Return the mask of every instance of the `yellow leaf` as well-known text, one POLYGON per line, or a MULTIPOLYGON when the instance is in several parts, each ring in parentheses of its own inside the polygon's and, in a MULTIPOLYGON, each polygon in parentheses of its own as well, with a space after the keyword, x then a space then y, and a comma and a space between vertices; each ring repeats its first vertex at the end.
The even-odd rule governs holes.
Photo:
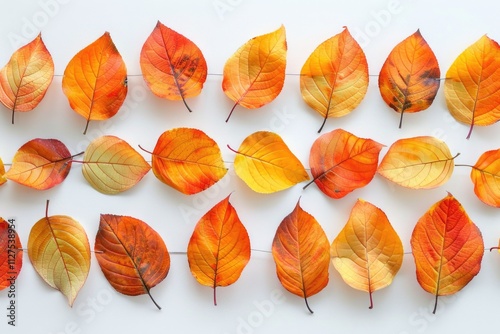
POLYGON ((309 179, 309 177, 303 165, 289 149, 280 136, 272 132, 260 131, 252 134, 243 141, 238 150, 234 161, 235 173, 253 190, 260 193, 272 193, 286 189, 296 184, 309 179))

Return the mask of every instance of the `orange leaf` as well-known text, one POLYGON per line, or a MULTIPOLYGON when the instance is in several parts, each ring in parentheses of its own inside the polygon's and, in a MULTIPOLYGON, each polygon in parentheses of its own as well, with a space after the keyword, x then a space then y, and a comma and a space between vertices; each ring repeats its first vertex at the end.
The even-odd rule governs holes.
POLYGON ((486 152, 481 155, 476 163, 472 168, 470 176, 474 186, 474 192, 480 200, 489 205, 496 207, 500 207, 500 150, 492 150, 486 152))
POLYGON ((242 46, 229 58, 224 66, 222 88, 225 94, 235 103, 226 121, 228 121, 236 106, 239 105, 249 109, 254 109, 262 107, 275 99, 279 94, 283 88, 285 77, 287 46, 285 29, 283 25, 277 30, 267 34, 255 37, 250 40, 242 46))
POLYGON ((7 182, 7 179, 5 175, 5 168, 2 160, 0 157, 0 186, 7 182))
POLYGON ((325 118, 318 133, 322 130, 327 118, 345 116, 358 106, 365 96, 368 86, 368 67, 365 55, 358 43, 353 39, 347 28, 342 32, 325 41, 316 48, 308 58, 302 68, 300 78, 300 87, 303 98, 308 105, 325 118))
POLYGON ((65 180, 70 170, 72 157, 66 146, 58 140, 54 139, 43 139, 37 138, 28 142, 21 146, 14 156, 12 165, 5 175, 7 179, 11 180, 23 185, 39 190, 45 190, 53 187, 65 180))
POLYGON ((15 223, 9 223, 2 218, 0 218, 0 290, 7 288, 14 284, 22 268, 22 260, 23 252, 21 243, 15 228, 15 223))
POLYGON ((241 222, 234 207, 230 204, 228 196, 212 208, 200 219, 195 228, 189 242, 187 252, 189 265, 191 272, 198 282, 203 285, 213 287, 214 299, 214 305, 217 305, 216 298, 216 287, 221 286, 227 286, 236 282, 250 259, 250 242, 247 231, 241 222))
POLYGON ((483 239, 478 228, 470 219, 462 206, 452 195, 448 194, 444 199, 434 204, 418 221, 411 236, 411 246, 416 266, 417 280, 424 290, 435 295, 435 304, 433 314, 437 307, 438 296, 453 294, 465 287, 480 270, 484 249, 483 239))
POLYGON ((401 128, 403 116, 404 112, 411 113, 418 112, 427 109, 432 103, 436 95, 440 85, 440 71, 438 62, 432 50, 427 43, 418 30, 415 33, 396 45, 387 58, 379 74, 379 87, 381 95, 384 100, 392 109, 401 114, 400 119, 399 128, 401 128))
POLYGON ((305 188, 314 181, 322 192, 328 196, 337 199, 343 197, 354 190, 366 186, 373 178, 377 168, 379 154, 383 145, 373 140, 360 138, 342 129, 336 129, 317 138, 311 148, 309 160, 312 174, 314 178, 305 188))
POLYGON ((286 189, 298 183, 310 179, 303 165, 289 149, 279 135, 272 132, 260 131, 252 134, 243 141, 238 150, 234 161, 235 173, 253 190, 260 193, 272 193, 286 189))
POLYGON ((48 216, 48 209, 49 201, 47 201, 46 213, 44 218, 40 219, 32 228, 29 235, 28 244, 28 255, 33 266, 42 279, 52 287, 62 292, 68 299, 70 306, 72 306, 80 290, 84 285, 90 269, 90 247, 87 236, 84 229, 77 221, 70 217, 61 215, 48 216))
POLYGON ((442 185, 448 181, 452 174, 454 167, 454 157, 452 156, 446 143, 436 138, 427 136, 400 139, 393 143, 379 165, 378 172, 387 179, 401 186, 413 189, 431 189, 442 185))
POLYGON ((65 69, 62 84, 63 90, 70 103, 71 108, 87 120, 84 134, 86 133, 90 120, 105 120, 110 118, 116 114, 123 103, 127 94, 127 76, 125 63, 115 46, 108 32, 105 32, 101 37, 76 54, 70 61, 65 69))
POLYGON ((224 165, 219 147, 216 142, 200 130, 187 128, 177 128, 165 132, 160 136, 154 149, 152 159, 152 168, 155 175, 159 180, 185 194, 191 195, 202 191, 210 187, 217 182, 226 174, 227 170, 224 165))
POLYGON ((14 114, 16 111, 23 112, 31 111, 40 103, 53 79, 54 71, 54 64, 51 56, 41 38, 41 33, 34 40, 14 52, 9 61, 0 71, 0 102, 12 111, 12 124, 14 124, 14 114))
POLYGON ((370 310, 373 306, 372 293, 391 284, 394 277, 401 267, 404 255, 402 242, 383 211, 369 202, 358 199, 352 210, 348 221, 331 246, 331 258, 334 266, 348 285, 356 289, 368 292, 370 297, 370 310))
POLYGON ((87 148, 83 157, 83 166, 82 171, 85 178, 94 189, 106 194, 116 194, 128 190, 136 184, 147 174, 151 167, 138 152, 133 149, 126 141, 114 136, 103 136, 91 142, 87 148))
POLYGON ((461 123, 470 124, 470 129, 466 139, 470 138, 474 125, 484 126, 492 124, 500 120, 500 45, 485 35, 476 42, 470 46, 462 53, 457 58, 450 67, 446 75, 444 90, 448 109, 454 118, 461 123))
POLYGON ((148 294, 156 306, 161 309, 150 294, 150 289, 164 280, 170 270, 170 256, 165 244, 160 235, 147 224, 141 220, 131 217, 106 214, 101 214, 99 229, 97 233, 94 247, 97 260, 102 271, 106 278, 116 291, 126 295, 133 296, 148 294))
POLYGON ((303 210, 298 202, 294 210, 282 220, 275 234, 272 246, 272 252, 276 267, 276 271, 279 279, 284 288, 290 292, 300 297, 304 298, 308 310, 313 313, 308 304, 307 298, 321 291, 327 286, 329 279, 328 275, 329 261, 329 242, 321 226, 312 215, 303 210))
POLYGON ((154 94, 160 97, 171 100, 182 100, 189 111, 192 112, 184 99, 199 95, 207 76, 207 65, 204 57, 200 49, 192 41, 180 34, 164 25, 158 21, 156 26, 144 44, 141 51, 140 60, 141 70, 144 78, 148 86, 154 94))

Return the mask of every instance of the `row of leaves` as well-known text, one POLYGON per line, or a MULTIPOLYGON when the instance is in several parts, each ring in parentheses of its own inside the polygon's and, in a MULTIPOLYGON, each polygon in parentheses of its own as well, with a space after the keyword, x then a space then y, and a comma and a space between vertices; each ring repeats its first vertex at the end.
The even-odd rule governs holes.
MULTIPOLYGON (((368 86, 368 66, 364 52, 346 28, 342 32, 321 43, 310 55, 303 66, 300 75, 300 89, 303 98, 308 105, 324 117, 320 132, 328 118, 344 116, 357 107, 365 96, 368 86)), ((85 132, 91 120, 103 120, 115 116, 127 96, 127 69, 108 32, 76 54, 69 62, 64 72, 62 87, 72 109, 87 120, 85 132)), ((490 125, 500 120, 500 45, 484 35, 459 55, 447 71, 444 91, 448 109, 457 121, 470 125, 469 138, 475 125, 490 125)), ((226 121, 238 105, 250 109, 259 108, 274 100, 284 87, 287 47, 284 25, 279 30, 253 38, 239 48, 226 62, 223 72, 222 90, 235 103, 226 121)), ((207 76, 207 65, 201 50, 189 39, 158 22, 153 31, 144 43, 140 56, 142 74, 148 86, 155 95, 170 100, 182 100, 189 111, 186 99, 199 95, 207 76)), ((426 109, 432 104, 440 85, 440 69, 434 53, 418 30, 393 48, 379 73, 379 88, 383 99, 392 109, 401 114, 400 127, 404 113, 413 113, 426 109)), ((24 112, 34 109, 43 98, 53 78, 55 65, 40 36, 15 52, 8 63, 0 72, 0 100, 12 113, 12 123, 16 111, 24 112)))
MULTIPOLYGON (((116 194, 129 189, 138 183, 152 168, 155 175, 162 182, 187 195, 195 194, 207 189, 224 177, 227 171, 220 149, 216 142, 201 130, 189 128, 176 128, 164 132, 159 138, 152 153, 152 166, 145 160, 143 156, 122 139, 114 136, 102 136, 91 142, 84 153, 81 161, 75 160, 65 145, 57 139, 34 139, 21 146, 14 156, 11 168, 6 173, 0 159, 0 186, 9 179, 26 186, 40 190, 49 189, 63 182, 68 175, 73 162, 83 163, 82 173, 91 186, 104 194, 116 194)), ((391 145, 379 165, 379 154, 384 145, 370 139, 363 139, 340 128, 317 137, 311 148, 309 162, 313 179, 304 188, 314 182, 323 193, 334 199, 342 198, 354 190, 366 186, 374 177, 376 172, 399 185, 413 189, 430 189, 443 185, 452 175, 455 166, 454 159, 446 143, 434 137, 426 136, 399 139, 391 145)), ((260 131, 252 134, 243 140, 238 150, 229 149, 235 152, 234 167, 236 174, 253 190, 259 193, 271 193, 284 190, 310 178, 303 165, 277 133, 260 131)), ((500 149, 484 152, 472 168, 470 176, 474 185, 474 192, 485 204, 500 208, 500 149)))
MULTIPOLYGON (((352 210, 347 223, 330 245, 324 230, 314 217, 302 209, 299 202, 293 211, 278 226, 272 245, 272 251, 278 278, 285 289, 304 299, 307 307, 312 314, 307 298, 323 290, 329 282, 329 259, 349 286, 369 293, 371 309, 373 305, 372 293, 391 284, 402 264, 404 252, 401 240, 382 210, 370 203, 358 199, 352 210)), ((417 279, 422 288, 435 296, 435 313, 439 296, 452 294, 462 289, 479 272, 484 251, 484 244, 480 231, 470 219, 462 205, 449 193, 445 198, 433 205, 418 221, 411 236, 411 248, 415 262, 417 279)), ((95 256, 104 275, 116 291, 132 296, 148 294, 159 309, 160 307, 151 296, 150 289, 164 280, 170 269, 170 255, 160 235, 146 223, 133 217, 102 214, 94 246, 95 256)), ((200 284, 213 288, 214 304, 217 305, 216 288, 230 285, 237 281, 251 256, 250 238, 228 196, 208 211, 197 223, 188 244, 187 257, 191 273, 200 284)), ((39 275, 52 287, 61 291, 72 305, 88 276, 91 259, 90 245, 84 229, 74 218, 62 215, 48 216, 48 200, 45 217, 36 222, 30 232, 28 242, 28 257, 39 275)), ((22 246, 16 232, 0 217, 0 289, 10 286, 17 277, 22 267, 22 246)))

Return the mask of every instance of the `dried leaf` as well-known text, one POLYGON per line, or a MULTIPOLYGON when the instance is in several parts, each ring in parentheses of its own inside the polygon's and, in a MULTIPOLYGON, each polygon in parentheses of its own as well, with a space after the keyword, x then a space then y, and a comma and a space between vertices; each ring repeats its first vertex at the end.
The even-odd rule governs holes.
POLYGON ((86 133, 90 120, 105 120, 110 118, 116 114, 123 103, 127 94, 127 76, 125 64, 123 60, 111 38, 109 33, 105 32, 101 37, 77 53, 69 62, 64 72, 62 83, 63 91, 69 101, 71 108, 87 120, 84 134, 86 133))
POLYGON ((219 147, 215 141, 200 130, 187 128, 176 128, 165 132, 160 136, 154 149, 152 159, 152 168, 155 175, 159 180, 185 194, 191 195, 202 191, 210 187, 217 182, 227 173, 227 169, 224 164, 219 147))
POLYGON ((308 310, 313 313, 308 304, 307 298, 319 292, 327 286, 329 278, 328 276, 329 260, 329 242, 321 226, 312 215, 303 210, 298 202, 295 208, 280 224, 275 235, 272 246, 272 252, 276 267, 278 278, 285 289, 298 296, 304 298, 308 310))
POLYGON ((61 215, 48 216, 48 200, 45 217, 35 223, 30 232, 28 242, 28 255, 33 266, 42 279, 52 287, 60 291, 67 297, 70 306, 72 306, 80 290, 84 285, 90 269, 90 247, 86 233, 83 227, 77 221, 70 217, 61 215))
POLYGON ((105 214, 101 214, 99 229, 96 236, 95 247, 96 257, 100 267, 106 278, 116 291, 126 295, 133 296, 148 294, 156 306, 161 309, 150 294, 150 289, 164 280, 170 270, 170 256, 164 242, 159 234, 146 223, 133 217, 105 214))
POLYGON ((141 70, 144 78, 148 86, 154 94, 160 97, 171 100, 182 100, 189 111, 191 111, 184 99, 199 95, 207 76, 207 65, 204 57, 200 49, 192 41, 180 34, 164 25, 158 21, 156 26, 144 44, 141 51, 140 60, 141 70))
MULTIPOLYGON (((354 190, 366 186, 373 178, 377 168, 379 154, 383 145, 373 140, 369 139, 360 138, 342 129, 336 129, 317 138, 311 148, 309 161, 314 181, 322 192, 328 196, 337 199, 345 196, 354 190)), ((303 187, 306 188, 310 183, 303 187)))
POLYGON ((401 114, 400 119, 399 128, 401 128, 404 113, 414 113, 427 109, 432 103, 436 95, 440 85, 440 71, 438 62, 432 50, 418 30, 416 32, 398 44, 394 48, 388 56, 379 74, 379 87, 381 95, 384 100, 392 109, 401 114))
POLYGON ((477 197, 486 204, 496 207, 500 207, 500 150, 493 150, 485 152, 481 155, 476 163, 472 168, 470 176, 474 186, 474 191, 477 197))
POLYGON ((128 190, 136 184, 147 174, 151 167, 138 152, 133 149, 126 141, 114 136, 103 136, 91 142, 87 148, 83 157, 83 165, 82 172, 85 178, 93 188, 105 194, 116 194, 128 190))
POLYGON ((249 109, 254 109, 259 108, 273 101, 279 94, 283 88, 285 77, 287 46, 285 29, 283 25, 277 30, 270 33, 252 38, 242 46, 229 58, 224 66, 222 88, 225 94, 235 103, 226 121, 228 121, 236 106, 239 105, 249 109))
POLYGON ((200 219, 195 228, 189 242, 187 252, 189 265, 191 272, 198 282, 203 285, 212 287, 214 296, 214 305, 217 305, 216 296, 216 287, 231 285, 237 281, 250 258, 250 242, 247 231, 241 222, 234 207, 230 204, 228 196, 212 208, 200 219))
POLYGON ((15 51, 12 55, 9 61, 0 71, 0 102, 12 111, 12 123, 14 123, 14 114, 16 111, 23 112, 31 111, 40 103, 52 81, 54 73, 54 64, 51 56, 41 38, 40 33, 33 41, 15 51))
POLYGON ((22 262, 23 253, 22 246, 18 235, 15 229, 15 225, 8 222, 1 218, 0 219, 0 290, 10 287, 16 280, 22 268, 23 260, 22 262))
POLYGON ((383 211, 369 202, 358 199, 352 210, 348 221, 331 246, 331 258, 334 266, 348 285, 356 289, 368 292, 370 299, 370 310, 373 306, 372 293, 391 284, 402 264, 404 252, 402 242, 383 211))
POLYGON ((446 99, 447 107, 454 118, 461 123, 470 124, 470 129, 466 139, 470 138, 474 125, 484 126, 492 124, 500 120, 500 45, 485 35, 476 42, 470 46, 462 53, 455 60, 448 70, 444 87, 444 91, 446 99))
POLYGON ((296 184, 309 179, 304 167, 294 154, 292 153, 279 135, 272 132, 260 131, 252 134, 244 139, 238 150, 234 162, 235 173, 253 190, 260 193, 272 193, 286 189, 296 184))
POLYGON ((14 156, 11 168, 5 174, 6 178, 23 185, 39 190, 45 190, 53 187, 65 180, 71 168, 71 161, 72 157, 66 146, 58 140, 54 139, 44 139, 36 138, 28 142, 21 146, 14 156))
POLYGON ((462 206, 452 195, 448 194, 445 198, 433 205, 418 221, 411 236, 411 246, 416 266, 417 280, 424 290, 435 295, 435 304, 433 313, 436 312, 438 297, 453 294, 465 287, 480 270, 481 262, 484 252, 484 245, 481 233, 477 227, 470 219, 462 206))
POLYGON ((454 167, 453 157, 446 143, 436 138, 427 136, 400 139, 393 143, 379 165, 378 172, 387 179, 404 187, 415 189, 431 189, 442 185, 448 181, 452 174, 454 167))
POLYGON ((0 186, 7 182, 7 179, 5 175, 5 168, 2 160, 0 157, 0 186))
POLYGON ((300 87, 303 98, 308 105, 325 118, 318 132, 322 130, 327 118, 345 116, 358 106, 365 96, 369 82, 367 61, 363 51, 359 45, 352 37, 346 27, 342 32, 325 41, 314 50, 308 58, 302 68, 300 78, 300 87))

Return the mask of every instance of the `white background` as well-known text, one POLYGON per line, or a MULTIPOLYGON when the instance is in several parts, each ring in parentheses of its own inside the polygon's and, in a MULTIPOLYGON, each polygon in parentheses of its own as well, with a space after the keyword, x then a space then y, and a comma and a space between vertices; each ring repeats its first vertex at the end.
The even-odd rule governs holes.
MULTIPOLYGON (((475 129, 470 140, 465 139, 469 127, 455 122, 447 111, 441 86, 433 105, 422 113, 405 116, 403 129, 397 129, 399 115, 382 102, 377 85, 377 75, 390 50, 399 42, 419 29, 437 56, 443 77, 454 59, 467 47, 485 34, 500 41, 499 1, 389 1, 252 1, 248 0, 168 1, 149 1, 47 0, 43 1, 9 1, 0 12, 0 65, 5 64, 14 50, 20 46, 15 39, 33 40, 39 30, 54 59, 56 75, 45 98, 35 111, 16 115, 16 125, 10 125, 11 113, 2 106, 0 112, 0 156, 7 164, 21 145, 34 138, 56 138, 64 142, 73 154, 84 150, 90 140, 105 134, 117 135, 135 147, 139 144, 151 150, 162 132, 175 127, 185 126, 202 129, 220 145, 225 160, 230 162, 235 158, 225 145, 236 148, 247 135, 262 129, 278 132, 307 168, 310 146, 316 138, 322 119, 301 100, 298 74, 305 60, 318 44, 347 27, 365 50, 371 76, 367 95, 359 107, 346 117, 328 120, 324 133, 340 127, 362 137, 374 139, 388 146, 400 138, 421 135, 435 135, 446 141, 453 154, 460 152, 457 163, 474 164, 483 151, 500 148, 499 125, 475 129), (129 70, 129 94, 122 110, 113 118, 104 122, 92 122, 86 137, 82 134, 86 121, 71 110, 61 88, 62 73, 69 60, 80 50, 101 36, 109 31, 129 70), (284 89, 275 101, 258 110, 237 109, 228 123, 223 123, 233 103, 221 91, 221 73, 226 59, 248 39, 277 29, 281 23, 286 27, 288 44, 287 73, 284 89), (158 20, 189 38, 201 48, 207 60, 210 74, 201 95, 188 101, 193 113, 187 112, 182 103, 158 99, 147 89, 140 74, 139 56, 142 45, 158 20)), ((434 298, 418 286, 412 255, 405 255, 403 266, 391 286, 374 294, 375 309, 369 310, 368 294, 347 287, 331 265, 329 286, 308 300, 315 314, 309 314, 302 300, 284 290, 277 279, 271 253, 253 251, 251 259, 238 282, 229 287, 218 289, 218 307, 212 305, 212 290, 197 283, 190 273, 185 254, 172 254, 171 270, 166 279, 150 291, 163 309, 159 312, 147 296, 129 297, 115 292, 105 279, 93 256, 90 274, 73 307, 69 307, 63 295, 47 286, 36 274, 25 252, 23 269, 17 283, 17 328, 7 326, 7 292, 0 292, 0 332, 5 333, 132 333, 136 332, 209 333, 317 333, 321 331, 344 333, 403 333, 484 332, 498 329, 498 302, 500 298, 500 255, 486 251, 479 275, 454 297, 441 298, 437 314, 431 314, 434 298)), ((4 218, 15 217, 22 244, 26 245, 31 226, 44 215, 46 198, 51 200, 50 214, 71 215, 86 228, 92 248, 101 212, 128 215, 144 220, 160 233, 171 252, 184 252, 196 221, 214 205, 232 192, 231 199, 249 233, 253 249, 269 251, 277 225, 294 207, 300 195, 302 207, 317 218, 331 242, 344 225, 357 198, 363 198, 384 210, 401 238, 406 252, 410 252, 409 239, 415 222, 430 206, 450 192, 459 200, 482 231, 486 247, 496 246, 500 236, 499 209, 489 207, 475 198, 468 168, 457 167, 448 184, 431 191, 414 191, 395 186, 377 175, 369 185, 339 200, 327 198, 313 185, 303 192, 302 185, 271 195, 255 194, 235 175, 229 162, 230 174, 212 188, 195 196, 185 196, 159 182, 151 172, 133 189, 116 196, 103 195, 89 186, 81 174, 81 166, 75 164, 66 180, 54 189, 41 192, 9 182, 0 189, 0 215, 4 218)))

